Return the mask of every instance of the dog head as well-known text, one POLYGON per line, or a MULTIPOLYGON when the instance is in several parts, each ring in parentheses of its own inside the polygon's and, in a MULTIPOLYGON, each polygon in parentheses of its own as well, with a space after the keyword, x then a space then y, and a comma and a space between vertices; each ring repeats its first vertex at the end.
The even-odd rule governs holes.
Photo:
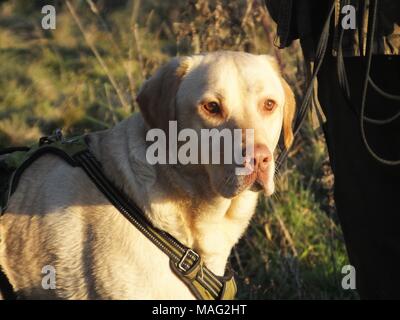
MULTIPOLYGON (((159 69, 157 73, 143 84, 137 98, 142 114, 149 127, 168 131, 168 121, 177 121, 178 131, 189 127, 198 134, 200 142, 203 129, 217 129, 220 133, 227 130, 231 132, 240 130, 242 134, 240 144, 242 155, 241 161, 237 162, 234 155, 232 163, 224 163, 223 155, 227 153, 222 142, 217 152, 221 158, 220 164, 205 164, 200 157, 204 152, 199 146, 199 162, 203 162, 200 166, 209 179, 211 188, 223 197, 231 198, 248 189, 256 191, 264 190, 266 196, 274 192, 274 179, 275 166, 274 155, 282 130, 285 145, 287 149, 293 141, 292 124, 295 111, 295 100, 292 90, 280 74, 275 60, 270 56, 224 51, 174 59, 159 69), (248 174, 236 174, 238 166, 250 169, 248 174), (252 147, 245 149, 246 144, 252 147)), ((209 144, 210 154, 217 151, 209 144)))

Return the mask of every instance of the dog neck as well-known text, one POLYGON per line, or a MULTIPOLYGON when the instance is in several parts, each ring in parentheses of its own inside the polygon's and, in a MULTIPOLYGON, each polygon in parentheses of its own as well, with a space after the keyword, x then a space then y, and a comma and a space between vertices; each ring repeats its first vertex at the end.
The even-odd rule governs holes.
POLYGON ((151 204, 152 209, 148 214, 153 222, 185 244, 198 252, 207 266, 216 274, 223 275, 229 255, 233 246, 239 239, 245 230, 254 211, 257 199, 257 194, 249 191, 243 193, 233 199, 226 199, 214 192, 210 185, 207 175, 201 170, 188 174, 178 166, 157 166, 158 187, 162 190, 164 200, 163 205, 151 204), (168 221, 176 221, 172 226, 168 221))
POLYGON ((220 196, 212 190, 206 173, 198 166, 190 173, 178 166, 162 165, 150 165, 146 160, 146 154, 147 144, 145 140, 147 128, 140 114, 135 116, 125 120, 112 129, 92 135, 91 147, 103 165, 106 172, 113 181, 119 187, 141 208, 149 220, 157 227, 169 233, 184 244, 196 250, 201 256, 206 265, 214 272, 219 275, 223 275, 231 249, 246 229, 250 219, 254 212, 257 200, 257 194, 247 190, 231 200, 220 196), (103 146, 108 146, 106 150, 103 146))

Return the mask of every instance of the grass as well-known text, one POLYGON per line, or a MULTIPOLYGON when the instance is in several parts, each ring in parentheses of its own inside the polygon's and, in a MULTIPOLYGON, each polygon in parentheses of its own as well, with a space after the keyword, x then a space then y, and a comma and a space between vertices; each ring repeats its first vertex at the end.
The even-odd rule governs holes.
MULTIPOLYGON (((275 26, 260 1, 195 0, 186 3, 173 1, 126 1, 69 1, 56 1, 57 17, 57 30, 45 31, 40 28, 40 13, 41 1, 14 0, 0 2, 0 147, 29 144, 60 126, 68 136, 107 128, 138 110, 134 98, 142 82, 159 66, 173 56, 223 49, 239 50, 262 54, 268 53, 276 56, 286 78, 293 87, 299 102, 305 85, 301 53, 298 43, 279 53, 273 45, 275 26)), ((342 266, 348 263, 342 235, 336 216, 332 195, 332 177, 323 138, 319 132, 313 130, 309 120, 297 140, 289 161, 279 172, 278 190, 272 198, 260 197, 257 212, 246 234, 233 250, 231 262, 237 274, 240 299, 357 299, 356 292, 343 290, 340 285, 342 266)))

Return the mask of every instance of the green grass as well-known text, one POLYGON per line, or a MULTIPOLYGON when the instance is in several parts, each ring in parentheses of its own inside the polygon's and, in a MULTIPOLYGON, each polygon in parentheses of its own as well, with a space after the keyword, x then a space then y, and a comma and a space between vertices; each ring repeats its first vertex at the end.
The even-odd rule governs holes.
MULTIPOLYGON (((87 1, 72 1, 86 33, 109 68, 109 74, 102 68, 65 5, 57 5, 57 30, 44 32, 40 27, 40 7, 24 0, 0 2, 0 146, 29 144, 60 126, 67 136, 107 128, 136 111, 135 95, 143 80, 172 56, 222 49, 243 50, 255 53, 266 53, 278 55, 285 76, 293 87, 299 102, 305 85, 301 54, 298 43, 279 53, 273 46, 274 24, 257 1, 252 8, 247 1, 234 2, 201 0, 191 1, 186 4, 173 1, 98 1, 100 17, 91 11, 87 1), (123 104, 110 80, 110 74, 114 78, 127 105, 123 104)), ((332 175, 329 168, 324 141, 320 133, 312 130, 310 120, 301 131, 289 161, 279 174, 278 190, 272 198, 260 197, 257 212, 247 232, 233 251, 231 262, 237 274, 240 298, 263 299, 357 299, 357 293, 341 289, 341 267, 348 263, 342 235, 337 219, 332 198, 332 175)))
POLYGON ((313 191, 304 184, 304 178, 298 173, 293 173, 288 180, 287 190, 279 192, 273 199, 260 198, 257 212, 248 232, 237 247, 237 254, 231 259, 242 281, 240 287, 240 297, 257 299, 261 298, 276 299, 347 299, 356 297, 355 293, 342 290, 340 285, 341 279, 340 271, 343 265, 348 264, 340 229, 333 219, 326 212, 322 211, 313 191))

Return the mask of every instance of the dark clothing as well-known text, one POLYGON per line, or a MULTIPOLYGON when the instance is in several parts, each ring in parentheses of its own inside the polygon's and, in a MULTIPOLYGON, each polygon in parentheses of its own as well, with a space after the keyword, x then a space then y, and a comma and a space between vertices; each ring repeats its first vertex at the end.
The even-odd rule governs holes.
MULTIPOLYGON (((369 4, 374 1, 351 1, 357 8, 357 30, 344 30, 342 45, 348 83, 350 88, 350 98, 348 98, 339 82, 337 55, 341 25, 339 15, 344 1, 335 0, 336 8, 332 18, 328 49, 317 77, 318 83, 318 99, 326 118, 323 127, 328 147, 329 155, 335 179, 334 193, 336 206, 351 264, 356 268, 356 285, 361 298, 367 299, 384 298, 400 298, 400 166, 390 166, 382 164, 373 158, 367 149, 361 137, 360 116, 362 90, 366 68, 366 40, 370 31, 366 26, 371 19, 369 4)), ((284 48, 296 39, 300 39, 306 62, 314 59, 318 41, 332 2, 328 1, 286 0, 266 0, 267 7, 277 24, 277 36, 279 47, 284 48)), ((400 1, 381 0, 378 4, 376 31, 373 44, 373 55, 370 76, 381 89, 391 94, 400 95, 400 5, 400 1)), ((400 160, 400 117, 388 124, 380 125, 365 122, 366 136, 371 147, 380 157, 390 160, 400 160)), ((369 86, 366 102, 366 116, 375 119, 385 119, 394 115, 400 111, 400 101, 386 99, 369 86)))
MULTIPOLYGON (((367 299, 390 298, 400 299, 400 207, 399 203, 400 193, 400 167, 380 164, 370 156, 361 140, 359 110, 365 63, 359 58, 346 58, 345 61, 349 79, 351 94, 351 99, 349 103, 340 87, 336 70, 336 59, 328 56, 323 64, 318 76, 318 94, 320 103, 328 120, 324 125, 324 131, 328 146, 330 160, 335 178, 334 193, 336 207, 343 232, 350 261, 356 270, 356 286, 361 298, 367 299)), ((395 122, 385 125, 366 124, 366 135, 373 149, 383 157, 395 160, 400 158, 400 117, 395 122)), ((387 91, 400 93, 400 57, 378 56, 373 59, 371 76, 387 91)), ((367 98, 366 108, 368 116, 380 119, 386 118, 399 111, 399 103, 383 98, 370 88, 367 98)))
MULTIPOLYGON (((315 56, 315 51, 320 34, 330 8, 332 1, 295 0, 265 0, 269 13, 277 24, 277 30, 276 45, 280 48, 284 48, 290 45, 293 40, 300 39, 304 54, 306 58, 311 59, 315 56)), ((332 20, 333 28, 333 42, 331 50, 332 54, 336 56, 338 49, 342 18, 346 15, 341 13, 341 10, 347 2, 356 8, 356 30, 350 29, 344 30, 342 45, 344 56, 365 56, 368 32, 368 23, 370 19, 370 6, 372 1, 366 0, 365 1, 353 0, 348 1, 342 0, 334 0, 335 4, 335 9, 334 16, 332 20)), ((377 23, 373 48, 373 54, 396 55, 400 55, 400 1, 392 0, 380 0, 378 4, 378 10, 377 23)))

